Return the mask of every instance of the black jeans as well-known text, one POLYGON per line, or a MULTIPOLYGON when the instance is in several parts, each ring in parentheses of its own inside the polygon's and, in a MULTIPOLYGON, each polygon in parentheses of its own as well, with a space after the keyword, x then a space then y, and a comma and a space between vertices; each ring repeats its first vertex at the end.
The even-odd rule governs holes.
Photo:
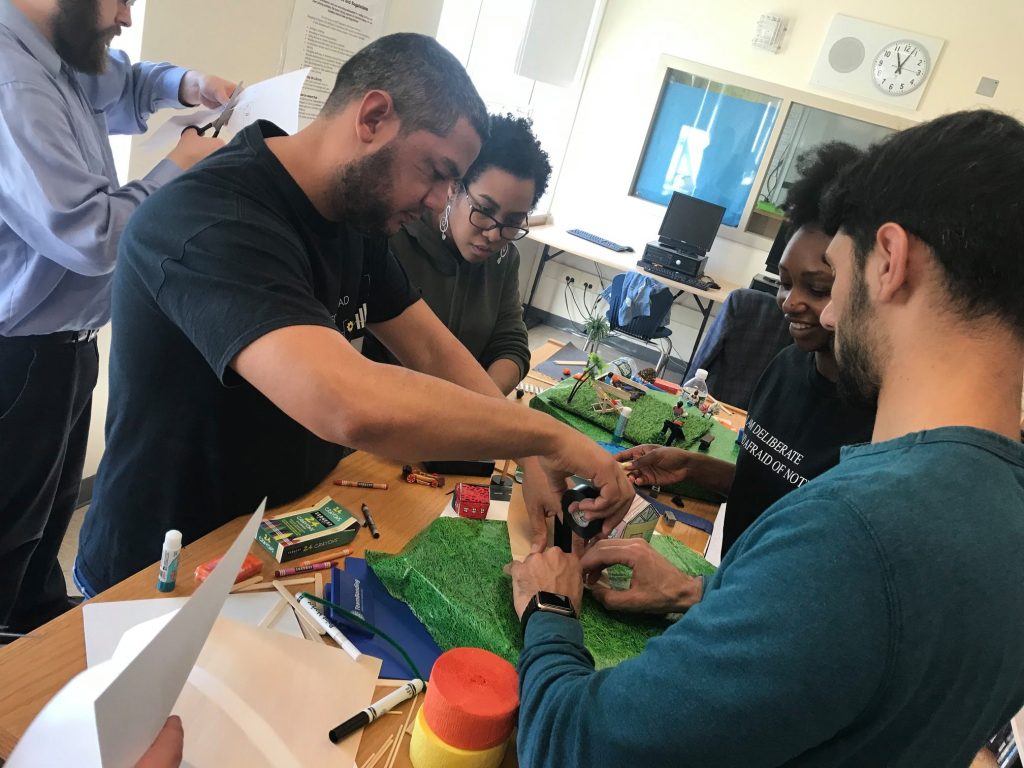
POLYGON ((0 625, 25 633, 64 612, 69 606, 66 583, 57 556, 79 494, 91 414, 92 394, 98 371, 98 350, 95 340, 74 340, 74 334, 60 333, 41 336, 0 337, 0 625))

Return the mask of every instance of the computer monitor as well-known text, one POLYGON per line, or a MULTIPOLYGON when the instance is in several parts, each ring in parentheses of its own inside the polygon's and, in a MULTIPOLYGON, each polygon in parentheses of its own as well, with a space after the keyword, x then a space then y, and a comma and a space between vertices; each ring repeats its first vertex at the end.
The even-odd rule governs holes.
POLYGON ((726 210, 724 207, 678 192, 674 192, 668 206, 659 231, 659 240, 670 247, 681 249, 703 255, 711 248, 726 210))

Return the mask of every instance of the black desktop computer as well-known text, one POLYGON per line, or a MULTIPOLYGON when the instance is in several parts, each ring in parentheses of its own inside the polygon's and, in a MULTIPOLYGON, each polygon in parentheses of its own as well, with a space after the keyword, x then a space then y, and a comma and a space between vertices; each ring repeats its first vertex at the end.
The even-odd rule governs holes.
POLYGON ((674 192, 668 206, 659 231, 659 241, 662 245, 674 250, 692 254, 697 257, 705 256, 714 242, 726 210, 724 207, 678 192, 674 192))
POLYGON ((708 258, 707 254, 715 239, 726 209, 721 206, 674 191, 660 227, 658 240, 649 242, 645 248, 640 265, 649 272, 687 283, 702 276, 708 258))
POLYGON ((703 275, 706 262, 708 258, 706 254, 698 255, 666 246, 660 241, 651 241, 646 246, 642 255, 642 261, 662 266, 678 273, 693 277, 699 277, 703 275))

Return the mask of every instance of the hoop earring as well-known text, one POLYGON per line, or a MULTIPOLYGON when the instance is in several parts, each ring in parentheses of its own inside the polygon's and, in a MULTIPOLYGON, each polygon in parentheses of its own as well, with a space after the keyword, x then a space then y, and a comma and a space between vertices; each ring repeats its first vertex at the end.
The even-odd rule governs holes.
POLYGON ((497 262, 499 265, 508 253, 510 247, 508 243, 506 243, 499 252, 499 256, 497 262))
POLYGON ((449 201, 444 210, 440 218, 439 224, 439 228, 442 241, 446 240, 447 234, 449 230, 449 219, 452 205, 450 201, 449 201))

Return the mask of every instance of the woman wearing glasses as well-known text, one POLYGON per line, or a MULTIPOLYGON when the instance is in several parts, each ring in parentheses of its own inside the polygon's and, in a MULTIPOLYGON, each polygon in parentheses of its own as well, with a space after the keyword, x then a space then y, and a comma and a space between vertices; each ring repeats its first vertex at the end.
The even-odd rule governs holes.
MULTIPOLYGON (((477 359, 504 393, 512 391, 529 369, 530 355, 518 284, 519 254, 513 242, 527 235, 527 216, 546 189, 551 170, 547 154, 542 150, 528 120, 507 115, 492 117, 490 137, 458 186, 452 190, 446 208, 406 225, 391 241, 393 251, 428 305, 477 359)), ((363 355, 380 362, 397 362, 375 338, 367 334, 363 344, 363 355)))

